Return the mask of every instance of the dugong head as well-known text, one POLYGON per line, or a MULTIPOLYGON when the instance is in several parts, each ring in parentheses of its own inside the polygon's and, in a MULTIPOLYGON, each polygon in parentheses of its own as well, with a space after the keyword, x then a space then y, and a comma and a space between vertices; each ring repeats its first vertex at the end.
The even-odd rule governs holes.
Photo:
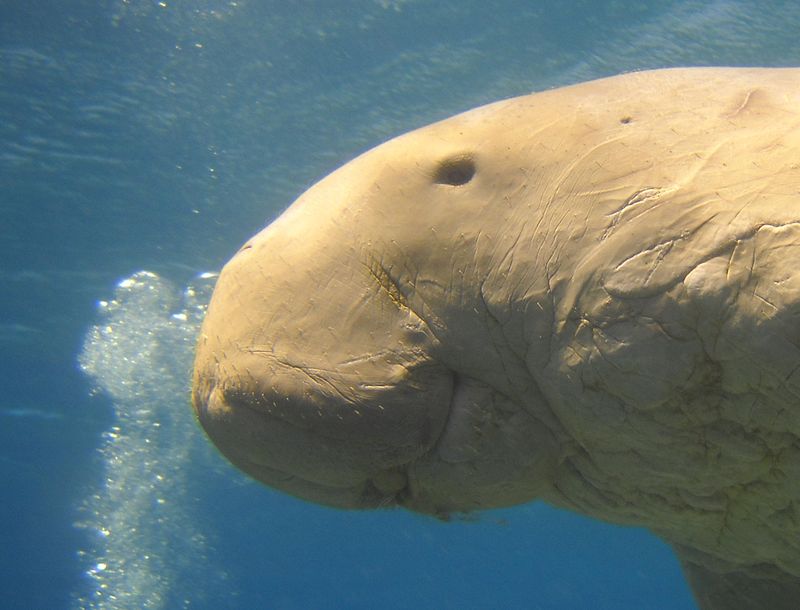
POLYGON ((798 240, 798 70, 692 69, 636 73, 495 103, 396 138, 343 166, 303 194, 281 217, 245 244, 222 270, 198 342, 193 385, 193 407, 208 436, 235 465, 269 485, 316 502, 343 507, 401 506, 437 515, 524 502, 537 497, 610 520, 673 529, 671 540, 696 540, 712 530, 699 519, 693 532, 663 513, 663 496, 671 494, 702 512, 709 504, 685 498, 722 497, 758 476, 748 456, 775 442, 762 436, 800 427, 790 397, 774 390, 800 368, 794 341, 792 271, 782 263, 798 240), (759 414, 734 435, 728 428, 744 412, 759 414), (720 444, 719 454, 709 453, 708 438, 720 444), (733 441, 747 438, 747 452, 733 441))
POLYGON ((211 439, 233 463, 260 481, 311 501, 343 507, 369 507, 397 505, 442 516, 450 511, 516 503, 532 499, 546 482, 555 456, 550 428, 538 420, 536 390, 526 370, 522 334, 510 345, 505 332, 536 333, 534 327, 504 328, 515 323, 506 304, 499 319, 491 315, 492 302, 527 288, 513 287, 489 297, 486 292, 512 267, 517 200, 536 186, 525 157, 533 152, 530 143, 515 137, 516 122, 505 120, 507 104, 502 103, 402 136, 352 161, 304 193, 280 218, 246 243, 222 271, 200 336, 195 366, 193 400, 196 414, 211 439), (490 263, 498 276, 487 277, 490 263))

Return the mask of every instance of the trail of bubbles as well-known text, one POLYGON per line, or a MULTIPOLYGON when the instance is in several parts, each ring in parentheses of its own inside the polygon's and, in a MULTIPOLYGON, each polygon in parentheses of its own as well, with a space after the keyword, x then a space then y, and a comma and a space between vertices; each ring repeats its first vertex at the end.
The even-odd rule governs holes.
POLYGON ((95 391, 107 393, 113 403, 116 417, 110 429, 105 432, 98 452, 105 471, 102 485, 84 501, 81 507, 82 520, 77 525, 92 533, 91 548, 81 552, 91 589, 74 595, 73 606, 80 609, 113 610, 135 608, 187 608, 196 605, 208 588, 225 575, 208 566, 207 541, 197 525, 191 509, 193 500, 186 473, 188 466, 206 449, 187 403, 193 347, 216 276, 205 274, 183 292, 151 272, 140 272, 119 283, 112 300, 99 302, 100 320, 87 333, 78 363, 95 384, 95 391))

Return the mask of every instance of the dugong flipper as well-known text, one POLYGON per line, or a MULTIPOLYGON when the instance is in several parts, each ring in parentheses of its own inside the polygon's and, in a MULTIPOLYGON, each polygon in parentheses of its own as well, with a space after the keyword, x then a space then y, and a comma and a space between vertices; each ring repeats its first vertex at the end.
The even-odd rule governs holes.
POLYGON ((363 155, 321 181, 239 251, 222 271, 199 339, 193 385, 193 406, 206 432, 232 462, 264 483, 316 502, 352 508, 399 506, 440 516, 539 499, 611 522, 645 526, 675 546, 702 607, 707 610, 795 609, 800 585, 800 69, 735 69, 715 68, 635 73, 499 102, 399 137, 363 155))

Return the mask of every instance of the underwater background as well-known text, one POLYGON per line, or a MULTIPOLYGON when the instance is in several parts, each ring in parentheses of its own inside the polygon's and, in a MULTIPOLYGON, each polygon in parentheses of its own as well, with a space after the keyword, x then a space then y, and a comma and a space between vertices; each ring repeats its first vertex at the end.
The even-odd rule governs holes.
POLYGON ((399 511, 352 513, 317 507, 279 494, 248 479, 215 453, 192 418, 188 394, 193 345, 216 272, 248 237, 277 216, 298 194, 341 163, 394 135, 496 99, 630 70, 685 65, 800 65, 800 2, 577 0, 531 2, 470 0, 105 0, 11 0, 0 3, 0 483, 0 608, 17 609, 419 608, 632 609, 692 610, 693 602, 671 550, 645 531, 601 524, 536 503, 445 523, 399 511))

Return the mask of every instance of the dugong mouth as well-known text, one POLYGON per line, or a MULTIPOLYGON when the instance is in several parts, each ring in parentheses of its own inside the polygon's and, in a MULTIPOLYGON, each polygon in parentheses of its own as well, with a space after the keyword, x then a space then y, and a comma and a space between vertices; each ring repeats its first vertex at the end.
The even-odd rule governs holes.
POLYGON ((194 385, 193 406, 199 421, 215 445, 236 466, 259 481, 300 498, 335 507, 365 509, 401 505, 414 509, 418 495, 413 465, 419 460, 431 456, 458 401, 460 376, 430 360, 409 359, 395 353, 383 352, 352 359, 335 367, 312 366, 284 357, 277 358, 272 350, 243 350, 234 367, 242 373, 231 374, 233 363, 218 362, 217 374, 194 385), (378 378, 364 372, 377 367, 383 375, 378 378))

